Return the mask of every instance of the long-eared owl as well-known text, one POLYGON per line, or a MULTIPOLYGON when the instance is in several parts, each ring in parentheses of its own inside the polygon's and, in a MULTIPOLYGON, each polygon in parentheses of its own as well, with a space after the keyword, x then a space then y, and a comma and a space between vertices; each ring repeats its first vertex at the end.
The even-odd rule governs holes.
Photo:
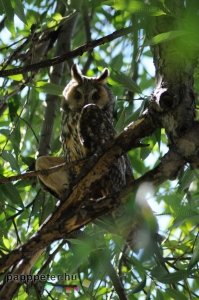
MULTIPOLYGON (((64 98, 62 102, 61 138, 64 152, 64 158, 48 157, 41 157, 37 160, 36 169, 43 169, 66 161, 66 166, 59 170, 46 176, 42 175, 39 176, 44 185, 61 199, 65 190, 71 185, 85 163, 86 159, 95 154, 98 155, 104 148, 106 144, 116 136, 116 133, 113 125, 114 99, 112 92, 106 83, 109 73, 108 69, 104 69, 98 77, 88 77, 83 75, 75 64, 71 70, 72 78, 63 91, 64 98), (80 163, 72 164, 75 161, 80 163)), ((93 199, 110 196, 114 198, 114 193, 118 192, 126 183, 126 182, 131 175, 131 171, 129 165, 128 160, 126 156, 122 156, 115 161, 106 175, 98 182, 92 188, 89 196, 93 199)))

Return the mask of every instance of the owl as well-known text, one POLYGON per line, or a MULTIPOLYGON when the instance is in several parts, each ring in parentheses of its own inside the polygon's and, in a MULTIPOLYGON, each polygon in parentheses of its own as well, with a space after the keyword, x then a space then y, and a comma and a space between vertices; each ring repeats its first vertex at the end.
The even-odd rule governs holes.
MULTIPOLYGON (((36 170, 43 170, 60 165, 64 166, 49 174, 44 173, 39 175, 39 179, 47 189, 59 199, 64 200, 64 196, 67 190, 73 186, 75 179, 80 174, 89 158, 94 155, 100 155, 106 147, 107 143, 115 138, 117 134, 114 128, 114 107, 115 101, 112 93, 106 82, 109 75, 108 69, 104 69, 98 77, 90 77, 84 76, 76 65, 73 65, 71 72, 71 80, 66 86, 63 92, 63 100, 61 106, 61 123, 60 130, 63 149, 63 157, 56 157, 44 156, 37 159, 36 166, 36 170)), ((108 198, 117 199, 118 194, 133 176, 130 163, 126 154, 115 160, 106 174, 98 181, 93 183, 87 195, 87 199, 94 201, 99 199, 102 200, 108 198)), ((140 213, 133 217, 125 215, 126 210, 119 207, 118 209, 107 213, 109 221, 117 224, 121 223, 121 230, 115 226, 116 230, 123 231, 122 235, 126 238, 129 246, 134 246, 138 233, 146 228, 143 217, 140 213)))
MULTIPOLYGON (((105 68, 98 77, 87 77, 82 74, 77 65, 73 65, 71 69, 71 80, 66 86, 63 92, 63 99, 61 107, 61 138, 63 149, 64 157, 57 158, 53 157, 41 157, 37 160, 36 167, 39 170, 65 162, 64 167, 48 175, 39 175, 40 179, 44 185, 48 187, 58 198, 62 198, 65 192, 72 184, 81 171, 87 159, 93 155, 98 155, 103 152, 107 142, 114 139, 116 135, 113 123, 114 121, 114 107, 115 101, 112 93, 106 82, 110 72, 105 68)), ((126 183, 131 176, 131 170, 127 156, 122 156, 115 161, 106 175, 98 182, 93 186, 89 196, 92 200, 116 194, 126 183)))

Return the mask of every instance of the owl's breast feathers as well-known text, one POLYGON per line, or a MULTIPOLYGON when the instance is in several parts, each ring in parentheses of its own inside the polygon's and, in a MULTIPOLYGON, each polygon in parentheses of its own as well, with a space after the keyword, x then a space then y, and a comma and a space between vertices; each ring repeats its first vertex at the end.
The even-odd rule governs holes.
POLYGON ((78 123, 80 118, 80 112, 73 112, 67 113, 63 112, 62 115, 62 133, 61 137, 64 153, 66 160, 71 162, 74 161, 78 160, 85 157, 86 156, 86 152, 84 147, 81 142, 79 135, 78 127, 78 123))
MULTIPOLYGON (((98 154, 102 152, 107 142, 113 139, 116 134, 110 116, 96 105, 90 103, 82 108, 81 112, 70 112, 63 111, 62 120, 62 139, 63 147, 67 161, 76 161, 96 153, 98 154)), ((97 184, 94 190, 92 198, 103 196, 117 192, 125 185, 128 176, 127 171, 127 156, 123 156, 114 162, 107 174, 97 184)), ((80 162, 81 163, 70 167, 70 173, 73 179, 79 174, 84 163, 80 162)))

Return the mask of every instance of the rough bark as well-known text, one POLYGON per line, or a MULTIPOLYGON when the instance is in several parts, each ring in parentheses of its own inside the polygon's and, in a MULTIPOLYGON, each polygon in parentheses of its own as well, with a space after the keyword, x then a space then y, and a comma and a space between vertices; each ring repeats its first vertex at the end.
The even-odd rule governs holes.
MULTIPOLYGON (((143 182, 149 181, 156 185, 163 182, 165 179, 172 178, 176 175, 185 162, 181 156, 173 152, 167 154, 160 164, 160 165, 137 180, 130 182, 128 186, 118 195, 118 202, 113 201, 113 197, 96 203, 90 201, 82 202, 94 182, 98 180, 107 173, 112 162, 119 156, 133 147, 139 146, 139 138, 149 135, 156 129, 151 120, 150 116, 146 114, 141 119, 134 123, 129 125, 111 144, 103 155, 96 160, 92 158, 86 169, 70 192, 60 204, 52 215, 44 223, 36 234, 26 243, 14 250, 9 254, 1 258, 0 263, 0 271, 4 272, 11 267, 15 267, 12 272, 18 274, 28 274, 37 259, 49 244, 58 239, 66 238, 68 234, 80 228, 89 222, 115 208, 121 203, 121 199, 143 182), (170 163, 168 166, 168 160, 170 163)), ((13 282, 8 282, 3 285, 0 292, 0 297, 4 296, 4 299, 9 299, 17 290, 21 283, 13 282)))
MULTIPOLYGON (((177 146, 177 139, 185 134, 194 125, 195 109, 195 103, 193 87, 194 79, 194 69, 196 65, 197 55, 184 41, 185 37, 180 35, 179 23, 177 23, 177 18, 168 15, 155 18, 151 25, 150 29, 148 33, 149 38, 166 32, 176 33, 176 38, 169 39, 162 43, 152 46, 153 58, 156 71, 156 87, 151 98, 151 106, 150 108, 151 114, 155 116, 161 127, 165 128, 166 132, 168 136, 170 145, 177 146)), ((167 5, 169 5, 171 10, 177 14, 182 13, 183 3, 177 0, 173 1, 167 1, 167 5)))

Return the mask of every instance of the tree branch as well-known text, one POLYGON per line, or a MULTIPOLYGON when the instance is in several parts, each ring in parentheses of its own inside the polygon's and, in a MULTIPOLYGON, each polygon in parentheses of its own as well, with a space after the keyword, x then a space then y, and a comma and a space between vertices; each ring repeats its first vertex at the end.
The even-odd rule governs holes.
MULTIPOLYGON (((13 273, 20 274, 28 274, 31 268, 47 246, 56 240, 67 238, 68 234, 78 229, 102 215, 113 209, 121 203, 121 199, 137 188, 142 183, 148 181, 156 186, 164 181, 168 179, 173 179, 186 162, 185 158, 174 150, 170 150, 162 159, 159 165, 136 180, 131 180, 125 188, 115 197, 112 195, 108 198, 96 201, 90 201, 86 196, 90 189, 92 184, 98 182, 108 171, 113 162, 124 153, 130 149, 139 145, 139 138, 149 135, 155 130, 155 126, 149 114, 145 114, 138 120, 134 123, 132 123, 113 141, 109 145, 105 153, 98 157, 96 163, 96 158, 87 163, 88 167, 80 177, 76 183, 64 198, 55 211, 43 224, 35 235, 28 241, 0 259, 0 273, 15 265, 13 273)), ((11 297, 21 283, 10 282, 3 285, 0 294, 0 296, 11 295, 11 297)), ((197 134, 199 134, 198 126, 196 128, 197 134)), ((196 143, 197 148, 199 143, 196 143)), ((188 132, 186 138, 188 139, 188 132)))
MULTIPOLYGON (((96 157, 93 161, 92 157, 89 164, 89 162, 86 163, 87 167, 81 175, 76 184, 68 194, 50 218, 46 220, 34 238, 25 244, 24 243, 23 249, 20 247, 12 252, 13 256, 11 254, 0 259, 0 272, 2 272, 10 266, 10 265, 15 263, 25 255, 27 258, 29 255, 30 249, 34 248, 35 237, 37 240, 38 234, 49 232, 49 227, 52 232, 48 237, 44 236, 45 244, 46 246, 49 241, 55 238, 55 231, 57 239, 61 238, 63 233, 59 234, 59 225, 63 220, 63 216, 67 221, 67 215, 69 220, 74 217, 73 212, 78 211, 78 215, 81 214, 81 208, 79 205, 88 192, 91 185, 106 174, 112 162, 132 147, 137 147, 137 138, 148 135, 155 130, 149 116, 145 116, 133 124, 130 124, 111 144, 105 153, 98 158, 96 163, 96 157), (33 243, 31 247, 27 246, 29 242, 33 243), (94 162, 96 164, 94 168, 93 167, 94 162)), ((83 220, 81 215, 79 220, 83 221, 82 225, 91 220, 90 216, 83 220)), ((76 219, 70 231, 73 231, 76 226, 76 219)), ((69 227, 66 232, 64 228, 64 233, 68 233, 69 227)), ((81 226, 77 226, 78 229, 81 226)), ((43 241, 42 243, 42 249, 43 247, 43 241)))
POLYGON ((108 43, 113 40, 128 34, 132 32, 132 26, 129 27, 114 31, 113 33, 93 41, 91 41, 77 48, 62 55, 36 63, 28 65, 23 67, 19 67, 7 70, 0 70, 0 77, 7 77, 7 76, 19 74, 37 70, 39 69, 48 67, 53 66, 83 54, 84 53, 93 49, 98 46, 108 43))
POLYGON ((27 172, 23 174, 19 174, 8 177, 6 177, 0 178, 0 185, 3 184, 10 183, 8 182, 16 181, 24 179, 32 178, 33 177, 38 177, 36 176, 44 174, 46 175, 50 174, 56 171, 66 165, 66 163, 63 163, 56 166, 51 167, 47 169, 40 170, 27 172))

